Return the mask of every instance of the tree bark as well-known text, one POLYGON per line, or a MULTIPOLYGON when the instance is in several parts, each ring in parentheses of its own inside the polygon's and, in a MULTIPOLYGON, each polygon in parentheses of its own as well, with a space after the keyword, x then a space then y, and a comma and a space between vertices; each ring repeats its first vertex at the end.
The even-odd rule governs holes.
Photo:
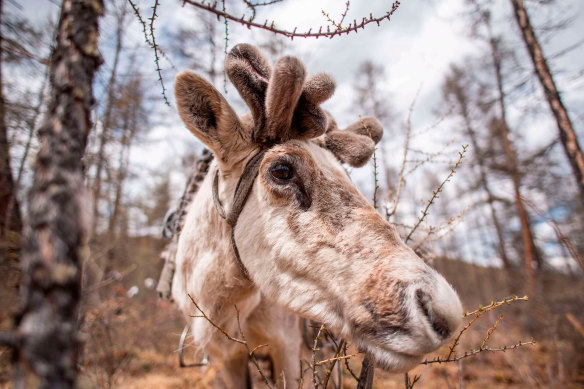
POLYGON ((97 47, 98 18, 103 14, 103 0, 63 0, 56 45, 52 52, 50 80, 51 90, 46 119, 39 130, 40 147, 34 169, 34 177, 28 200, 29 214, 22 254, 23 274, 21 310, 15 319, 14 341, 15 387, 25 387, 21 372, 30 371, 36 375, 41 388, 73 388, 77 374, 77 355, 80 342, 77 331, 77 317, 80 294, 81 264, 87 253, 88 218, 85 214, 87 201, 84 184, 82 159, 91 125, 90 109, 93 104, 92 85, 94 75, 102 60, 97 47))
POLYGON ((535 284, 535 277, 533 263, 537 259, 541 268, 541 263, 537 252, 529 219, 522 197, 520 188, 521 182, 515 149, 509 138, 510 132, 506 116, 505 93, 503 87, 503 77, 501 69, 501 59, 500 52, 498 48, 498 41, 494 38, 490 37, 489 41, 491 50, 493 68, 496 79, 497 89, 497 100, 500 111, 500 122, 503 144, 507 160, 508 169, 510 174, 513 185, 516 206, 521 225, 522 244, 524 253, 524 263, 526 274, 526 289, 528 293, 533 293, 535 284))
MULTIPOLYGON (((9 258, 17 259, 17 253, 19 248, 20 234, 22 227, 22 222, 19 204, 16 197, 16 187, 13 179, 10 161, 10 149, 8 139, 8 131, 5 119, 5 104, 3 90, 2 65, 2 42, 3 38, 0 32, 0 261, 9 258)), ((0 20, 2 17, 3 5, 3 1, 0 1, 0 20)))
POLYGON ((539 80, 544 90, 544 94, 558 126, 559 136, 570 164, 579 189, 581 202, 582 201, 584 205, 584 156, 569 116, 557 89, 551 72, 541 47, 534 32, 524 5, 523 0, 510 0, 513 6, 515 18, 522 34, 523 39, 533 64, 539 80))

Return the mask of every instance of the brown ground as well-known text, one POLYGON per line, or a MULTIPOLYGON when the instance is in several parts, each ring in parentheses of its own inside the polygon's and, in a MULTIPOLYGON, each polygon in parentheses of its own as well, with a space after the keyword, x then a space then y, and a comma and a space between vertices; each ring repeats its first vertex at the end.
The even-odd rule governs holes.
MULTIPOLYGON (((487 332, 502 313, 504 317, 487 343, 491 347, 513 344, 534 338, 538 344, 507 352, 484 352, 455 363, 421 366, 410 372, 410 378, 421 375, 414 388, 584 388, 584 339, 565 317, 569 312, 584 324, 583 294, 584 280, 580 277, 545 273, 539 277, 538 290, 529 302, 516 302, 484 315, 463 336, 457 354, 476 348, 480 345, 487 332)), ((170 304, 158 301, 155 292, 144 287, 144 277, 156 277, 160 267, 156 254, 160 248, 160 242, 141 239, 134 242, 139 248, 135 253, 136 266, 132 267, 132 260, 128 259, 120 269, 129 269, 121 282, 108 285, 102 292, 111 296, 95 307, 86 311, 83 336, 85 343, 78 388, 205 388, 214 375, 214 369, 196 368, 179 369, 177 351, 179 338, 184 323, 182 315, 170 304), (125 293, 133 283, 140 286, 140 295, 129 299, 125 293)), ((504 273, 497 269, 480 268, 457 261, 442 260, 434 264, 454 285, 459 292, 467 309, 471 310, 519 291, 517 285, 522 284, 519 271, 515 274, 504 273)), ((16 308, 16 287, 18 275, 15 267, 0 263, 0 330, 6 330, 11 324, 11 314, 16 308)), ((377 370, 374 388, 405 388, 403 375, 390 375, 377 370)), ((0 389, 11 387, 10 378, 9 351, 0 348, 0 389)), ((355 388, 355 380, 345 370, 343 380, 343 388, 355 388)), ((349 363, 358 375, 361 357, 355 357, 349 363)), ((435 354, 445 356, 449 349, 445 347, 435 354)), ((302 387, 311 388, 311 376, 302 387)), ((264 387, 257 376, 255 387, 264 387)))

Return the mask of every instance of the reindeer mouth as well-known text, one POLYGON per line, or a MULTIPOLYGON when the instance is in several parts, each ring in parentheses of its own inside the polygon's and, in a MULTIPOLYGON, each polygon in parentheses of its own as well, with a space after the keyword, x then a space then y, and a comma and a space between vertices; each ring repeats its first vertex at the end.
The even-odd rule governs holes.
POLYGON ((405 372, 417 366, 422 360, 425 354, 412 354, 396 350, 396 349, 372 340, 365 340, 358 337, 354 337, 360 351, 368 355, 374 362, 376 366, 388 372, 395 373, 405 372))

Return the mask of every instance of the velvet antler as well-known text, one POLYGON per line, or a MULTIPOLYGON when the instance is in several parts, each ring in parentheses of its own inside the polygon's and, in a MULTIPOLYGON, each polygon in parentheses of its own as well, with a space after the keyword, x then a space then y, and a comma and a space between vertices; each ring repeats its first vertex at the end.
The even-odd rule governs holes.
POLYGON ((327 123, 327 116, 319 105, 334 94, 335 84, 333 78, 325 74, 312 75, 306 82, 306 71, 301 61, 294 57, 283 57, 278 60, 272 71, 266 59, 256 47, 246 44, 241 44, 234 47, 228 55, 225 62, 225 70, 230 79, 242 97, 250 108, 254 124, 252 139, 257 143, 266 144, 280 143, 295 138, 307 139, 319 136, 326 131, 327 123))
POLYGON ((375 117, 369 117, 363 118, 347 127, 343 130, 339 130, 335 121, 327 111, 329 118, 329 125, 324 139, 326 147, 341 161, 355 167, 363 166, 371 157, 375 149, 375 144, 381 140, 383 133, 383 129, 381 124, 375 117))
POLYGON ((313 75, 306 80, 306 72, 303 64, 298 58, 288 56, 279 59, 273 70, 258 48, 248 44, 239 44, 230 51, 225 62, 225 70, 230 79, 251 110, 254 126, 251 138, 254 142, 262 144, 272 144, 284 142, 290 139, 309 139, 318 137, 326 133, 324 140, 327 147, 343 162, 356 167, 364 165, 372 155, 376 144, 381 138, 383 132, 381 124, 376 118, 365 118, 352 124, 344 130, 339 130, 332 116, 319 106, 333 95, 336 86, 333 77, 323 73, 313 75))

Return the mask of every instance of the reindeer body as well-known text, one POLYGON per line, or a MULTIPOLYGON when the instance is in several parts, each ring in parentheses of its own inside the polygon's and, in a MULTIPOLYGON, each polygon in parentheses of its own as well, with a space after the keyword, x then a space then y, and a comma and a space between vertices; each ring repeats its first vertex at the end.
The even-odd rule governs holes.
MULTIPOLYGON (((353 342, 382 368, 392 371, 405 371, 417 364, 425 354, 441 346, 459 324, 462 311, 458 297, 447 282, 412 252, 401 240, 393 227, 372 208, 351 182, 342 165, 361 166, 369 159, 383 131, 377 119, 366 118, 340 131, 333 119, 318 106, 334 92, 334 80, 323 74, 306 79, 303 65, 293 57, 280 58, 273 70, 253 45, 237 45, 226 58, 226 72, 250 108, 250 114, 239 119, 218 91, 196 74, 186 71, 177 76, 175 88, 179 113, 188 128, 212 150, 216 158, 187 212, 178 242, 172 296, 186 315, 198 314, 188 294, 216 324, 231 334, 238 334, 236 305, 243 331, 252 345, 269 344, 268 351, 273 360, 275 377, 285 377, 285 387, 295 387, 299 374, 301 332, 298 315, 323 323, 337 334, 353 342), (259 162, 250 179, 251 189, 240 197, 240 178, 249 173, 248 163, 255 157, 259 162), (218 208, 242 210, 234 217, 222 218, 218 208), (219 183, 214 200, 213 187, 215 176, 219 183)), ((216 385, 230 387, 246 387, 247 349, 227 339, 203 318, 192 318, 193 342, 224 367, 216 385)))

